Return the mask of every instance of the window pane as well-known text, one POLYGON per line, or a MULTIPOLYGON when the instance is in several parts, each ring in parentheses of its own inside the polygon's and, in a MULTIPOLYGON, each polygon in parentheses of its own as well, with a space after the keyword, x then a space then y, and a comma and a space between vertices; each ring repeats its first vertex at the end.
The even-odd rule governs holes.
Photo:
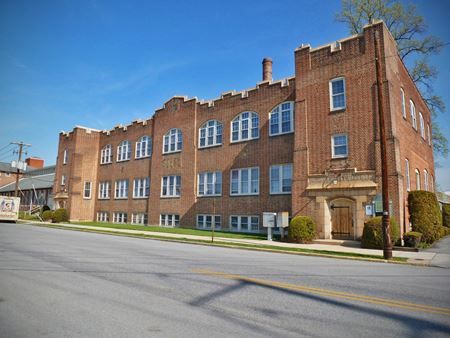
POLYGON ((248 193, 248 187, 249 179, 248 174, 249 174, 248 170, 245 169, 241 171, 241 193, 248 193))
POLYGON ((238 230, 238 217, 234 216, 232 216, 231 219, 231 226, 232 230, 238 230))
POLYGON ((244 231, 248 231, 249 227, 248 221, 248 217, 244 216, 242 216, 241 219, 241 230, 244 231))
POLYGON ((274 193, 280 192, 280 170, 279 166, 272 166, 271 169, 271 175, 270 179, 271 179, 270 186, 270 190, 273 194, 274 193))

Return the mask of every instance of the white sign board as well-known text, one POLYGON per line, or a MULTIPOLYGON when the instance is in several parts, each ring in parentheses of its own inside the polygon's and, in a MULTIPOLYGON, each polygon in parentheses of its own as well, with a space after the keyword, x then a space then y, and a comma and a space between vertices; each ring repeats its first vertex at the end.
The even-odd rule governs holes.
POLYGON ((278 212, 277 217, 277 227, 284 228, 288 227, 289 225, 289 213, 287 212, 278 212))
POLYGON ((19 208, 20 204, 20 198, 16 197, 0 196, 0 220, 4 220, 15 221, 18 219, 19 208))
POLYGON ((365 214, 368 216, 372 216, 373 214, 373 207, 370 203, 369 205, 366 205, 365 208, 365 214))
POLYGON ((270 212, 264 212, 263 215, 263 227, 268 227, 270 228, 275 227, 275 221, 276 213, 270 212))

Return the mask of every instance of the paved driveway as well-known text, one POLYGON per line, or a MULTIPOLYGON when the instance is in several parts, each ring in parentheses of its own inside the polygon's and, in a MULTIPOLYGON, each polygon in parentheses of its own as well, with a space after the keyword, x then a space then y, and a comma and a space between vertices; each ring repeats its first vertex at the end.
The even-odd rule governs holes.
POLYGON ((437 254, 434 257, 431 262, 431 265, 434 266, 446 268, 450 268, 450 235, 443 238, 433 245, 433 247, 426 250, 424 251, 435 253, 437 254))

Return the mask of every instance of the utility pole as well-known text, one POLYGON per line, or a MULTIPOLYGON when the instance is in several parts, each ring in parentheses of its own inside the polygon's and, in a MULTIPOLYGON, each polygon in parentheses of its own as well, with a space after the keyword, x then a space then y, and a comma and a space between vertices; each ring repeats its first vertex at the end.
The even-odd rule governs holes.
POLYGON ((386 134, 385 127, 384 104, 381 61, 381 55, 379 39, 379 33, 376 29, 374 33, 375 59, 376 74, 377 94, 379 118, 380 132, 381 161, 382 181, 382 198, 383 212, 382 219, 383 241, 383 255, 385 259, 392 259, 392 246, 390 232, 389 198, 388 165, 387 167, 386 134))
POLYGON ((19 176, 20 174, 20 164, 22 160, 23 148, 25 147, 29 147, 32 145, 30 144, 26 144, 21 141, 22 142, 11 142, 11 144, 14 144, 19 146, 19 150, 17 151, 18 155, 17 170, 15 174, 16 174, 15 191, 15 197, 18 197, 19 176))

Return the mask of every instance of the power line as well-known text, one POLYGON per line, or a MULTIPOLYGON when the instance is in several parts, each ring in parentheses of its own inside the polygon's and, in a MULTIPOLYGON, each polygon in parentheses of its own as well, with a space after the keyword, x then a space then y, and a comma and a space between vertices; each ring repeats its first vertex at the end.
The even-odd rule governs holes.
POLYGON ((5 146, 1 148, 0 149, 1 152, 2 150, 11 146, 11 143, 10 143, 5 146))

